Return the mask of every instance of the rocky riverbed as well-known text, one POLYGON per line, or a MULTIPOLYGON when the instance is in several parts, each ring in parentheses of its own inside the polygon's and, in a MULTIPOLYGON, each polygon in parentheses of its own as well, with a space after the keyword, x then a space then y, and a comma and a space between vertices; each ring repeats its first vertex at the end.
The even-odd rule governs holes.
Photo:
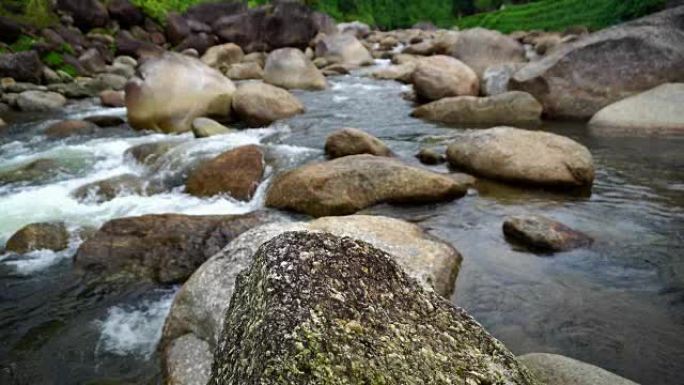
POLYGON ((110 57, 97 54, 97 13, 65 12, 58 33, 81 34, 78 59, 87 76, 72 79, 41 65, 39 57, 0 56, 3 106, 0 127, 0 266, 0 383, 137 383, 203 384, 303 382, 342 378, 349 382, 441 379, 476 383, 565 384, 571 372, 580 382, 677 384, 684 360, 684 263, 681 258, 684 222, 684 116, 678 111, 684 55, 677 43, 684 6, 600 32, 502 34, 488 30, 451 31, 428 28, 380 32, 358 23, 335 25, 328 17, 297 6, 277 5, 267 13, 242 9, 191 9, 186 15, 171 15, 165 30, 144 21, 132 26, 118 20, 117 46, 128 49, 110 57), (263 33, 237 34, 247 21, 265 23, 263 33), (274 20, 301 21, 301 29, 279 30, 274 20), (636 46, 626 64, 610 62, 636 46), (37 60, 35 69, 15 65, 37 60), (655 56, 659 66, 644 67, 655 56))

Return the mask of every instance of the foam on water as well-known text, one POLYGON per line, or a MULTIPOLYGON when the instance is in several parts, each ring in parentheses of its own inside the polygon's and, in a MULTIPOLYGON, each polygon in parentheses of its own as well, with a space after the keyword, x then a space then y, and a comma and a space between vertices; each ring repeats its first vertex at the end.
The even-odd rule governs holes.
POLYGON ((145 299, 135 304, 121 304, 108 309, 106 318, 94 321, 100 332, 100 336, 95 352, 99 354, 106 353, 114 354, 119 356, 132 355, 138 356, 148 359, 152 355, 161 337, 163 323, 169 311, 178 288, 159 290, 154 293, 157 298, 151 299, 145 299))

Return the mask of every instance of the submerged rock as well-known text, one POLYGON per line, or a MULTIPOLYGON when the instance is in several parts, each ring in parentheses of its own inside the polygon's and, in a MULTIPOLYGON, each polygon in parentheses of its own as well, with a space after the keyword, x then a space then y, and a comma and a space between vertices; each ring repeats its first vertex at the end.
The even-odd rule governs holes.
POLYGON ((277 120, 285 119, 304 112, 304 107, 300 101, 293 95, 286 90, 268 84, 260 83, 247 83, 240 86, 235 94, 233 101, 233 108, 237 116, 251 127, 261 127, 266 126, 277 120))
POLYGON ((247 145, 230 150, 208 161, 204 162, 189 175, 186 185, 186 191, 191 195, 203 197, 221 194, 227 194, 238 200, 247 201, 252 198, 263 176, 264 170, 263 151, 256 145, 247 145))
POLYGON ((44 133, 48 137, 57 139, 66 138, 71 136, 84 135, 89 135, 95 133, 98 127, 93 123, 81 120, 65 120, 53 124, 47 127, 44 133))
POLYGON ((139 67, 141 78, 135 78, 126 85, 126 104, 129 122, 134 129, 147 129, 170 133, 190 132, 192 121, 198 117, 208 115, 226 117, 230 115, 232 98, 235 88, 232 82, 218 71, 191 57, 169 52, 158 58, 149 59, 139 67))
POLYGON ((563 45, 541 59, 525 66, 514 75, 511 84, 513 88, 531 93, 544 105, 545 114, 551 117, 588 119, 603 107, 624 98, 647 90, 664 83, 684 81, 684 27, 681 21, 684 16, 684 5, 588 35, 574 42, 563 45))
POLYGON ((567 357, 559 355, 546 353, 532 353, 517 357, 518 361, 526 366, 529 370, 538 380, 550 385, 638 385, 638 384, 598 367, 567 357))
POLYGON ((79 247, 74 259, 75 266, 81 271, 112 276, 128 275, 164 283, 174 283, 184 281, 205 261, 220 250, 233 238, 251 228, 269 222, 270 215, 264 212, 255 212, 250 214, 240 215, 192 216, 175 214, 153 215, 115 219, 105 223, 98 232, 79 247))
POLYGON ((438 55, 419 60, 412 75, 412 80, 415 91, 419 98, 430 101, 440 99, 445 97, 469 95, 474 96, 478 95, 479 91, 479 80, 476 73, 466 65, 458 60, 447 56, 438 55))
POLYGON ((684 105, 684 83, 671 83, 662 85, 650 90, 614 103, 602 109, 594 115, 589 124, 593 133, 602 132, 606 133, 615 132, 628 132, 637 134, 672 133, 684 133, 684 113, 682 109, 684 105))
POLYGON ((125 151, 124 156, 128 156, 134 159, 138 162, 147 166, 150 166, 154 164, 169 151, 181 143, 173 141, 161 141, 159 142, 145 143, 131 147, 125 151))
POLYGON ((493 125, 527 123, 540 121, 543 108, 530 94, 519 91, 512 91, 489 97, 464 96, 444 98, 416 108, 410 115, 432 121, 455 124, 488 124, 493 125))
POLYGON ((133 194, 138 195, 142 195, 145 191, 145 181, 141 178, 135 175, 129 174, 125 174, 93 182, 82 186, 73 191, 71 195, 75 198, 82 201, 89 199, 97 203, 109 201, 121 195, 129 195, 133 194))
POLYGON ((229 133, 235 130, 233 130, 215 121, 215 120, 203 117, 200 117, 193 120, 192 125, 192 132, 196 138, 205 138, 217 135, 221 135, 229 133))
POLYGON ((266 61, 264 72, 264 81, 273 85, 287 89, 321 90, 327 88, 327 83, 325 77, 313 63, 305 56, 303 52, 295 48, 281 48, 270 53, 266 61))
POLYGON ((69 234, 63 221, 53 223, 35 223, 27 225, 19 230, 10 237, 6 244, 6 250, 17 253, 22 254, 37 250, 46 249, 56 251, 65 250, 68 246, 69 238, 69 234))
POLYGON ((328 136, 325 143, 325 153, 331 158, 337 158, 350 155, 367 154, 378 156, 392 156, 392 151, 379 139, 361 130, 354 128, 346 128, 337 130, 328 136))
POLYGON ((25 182, 34 182, 46 180, 58 173, 63 171, 67 171, 63 164, 54 159, 45 158, 47 159, 38 159, 10 170, 0 172, 0 185, 25 182))
POLYGON ((528 215, 524 216, 517 216, 506 218, 503 225, 503 231, 506 236, 515 241, 521 243, 534 250, 555 252, 558 251, 565 251, 590 245, 593 241, 592 238, 583 233, 572 229, 559 222, 541 216, 533 215, 528 215))
POLYGON ((527 370, 517 363, 513 355, 461 309, 456 308, 433 293, 426 292, 404 273, 388 254, 365 242, 322 233, 291 232, 280 235, 260 247, 248 272, 239 276, 214 359, 210 384, 278 384, 334 382, 344 384, 373 383, 427 383, 439 378, 452 383, 468 383, 469 379, 478 383, 495 383, 536 384, 527 370))
POLYGON ((352 155, 321 163, 308 164, 277 176, 268 190, 266 206, 297 211, 318 217, 322 216, 351 214, 378 203, 417 204, 449 201, 465 195, 467 188, 447 176, 407 165, 395 159, 368 155, 352 155))
POLYGON ((447 150, 447 159, 451 165, 482 176, 507 182, 562 188, 591 187, 594 179, 594 169, 592 156, 587 148, 569 138, 547 132, 524 130, 511 127, 497 127, 489 129, 474 131, 450 144, 447 150))
POLYGON ((446 162, 446 156, 442 153, 437 152, 437 150, 430 148, 423 148, 416 154, 416 158, 420 160, 421 163, 428 165, 433 165, 440 164, 446 162))

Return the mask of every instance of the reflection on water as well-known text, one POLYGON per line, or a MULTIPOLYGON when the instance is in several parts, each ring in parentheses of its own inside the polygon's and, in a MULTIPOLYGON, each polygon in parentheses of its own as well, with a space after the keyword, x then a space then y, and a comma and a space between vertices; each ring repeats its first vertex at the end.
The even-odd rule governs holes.
MULTIPOLYGON (((645 384, 663 385, 681 382, 684 360, 684 138, 645 138, 603 137, 590 134, 582 124, 545 123, 539 128, 570 136, 589 147, 595 159, 598 176, 591 196, 567 196, 541 190, 522 189, 480 180, 464 199, 445 204, 410 207, 376 206, 363 212, 399 217, 415 222, 455 245, 465 257, 452 301, 466 309, 516 353, 555 352, 593 363, 645 384), (550 256, 528 254, 505 242, 500 229, 504 216, 524 213, 545 214, 583 231, 597 239, 592 247, 550 256)), ((54 377, 59 384, 83 383, 92 380, 115 379, 137 383, 158 379, 157 357, 150 348, 156 339, 160 324, 175 289, 161 287, 108 288, 81 282, 71 273, 69 256, 38 254, 23 260, 11 257, 0 262, 0 341, 0 364, 12 363, 34 383, 48 382, 54 377), (21 264, 41 267, 28 271, 20 269, 21 264)), ((180 185, 166 193, 149 197, 123 196, 99 206, 74 202, 68 192, 84 183, 127 172, 148 177, 146 170, 121 156, 132 145, 169 139, 162 135, 142 135, 121 127, 94 138, 52 142, 39 135, 46 123, 36 122, 12 126, 10 138, 0 138, 0 168, 41 156, 62 156, 66 153, 89 160, 83 172, 33 185, 0 187, 0 243, 25 223, 49 219, 64 219, 72 226, 98 224, 111 218, 152 212, 229 213, 250 211, 263 206, 262 194, 246 204, 225 198, 197 199, 184 194, 180 185)), ((445 127, 409 118, 411 103, 400 98, 407 86, 355 76, 332 78, 330 90, 319 92, 296 92, 307 107, 307 113, 270 128, 196 141, 186 134, 174 139, 183 143, 159 166, 178 180, 183 165, 245 143, 267 143, 267 161, 273 172, 319 158, 326 136, 336 128, 357 126, 381 138, 405 161, 418 165, 413 156, 422 146, 444 147, 464 134, 465 128, 445 127)), ((447 172, 446 166, 434 166, 433 170, 447 172)))

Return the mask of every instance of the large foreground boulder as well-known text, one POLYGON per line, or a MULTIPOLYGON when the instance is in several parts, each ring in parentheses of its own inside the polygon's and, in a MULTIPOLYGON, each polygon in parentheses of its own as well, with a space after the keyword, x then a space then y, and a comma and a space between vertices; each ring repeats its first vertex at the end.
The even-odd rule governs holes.
POLYGON ((546 353, 532 353, 517 357, 518 361, 525 365, 536 378, 546 384, 553 385, 638 385, 638 384, 598 367, 567 357, 559 355, 546 353))
POLYGON ((190 132, 193 119, 201 116, 217 116, 226 117, 230 115, 232 98, 235 88, 232 82, 218 71, 208 66, 197 59, 176 53, 169 52, 160 57, 147 60, 139 69, 141 77, 135 78, 126 85, 126 104, 129 124, 136 129, 146 129, 170 133, 190 132))
POLYGON ((474 28, 459 33, 454 45, 449 49, 449 53, 466 64, 471 68, 481 77, 487 68, 491 66, 509 63, 521 62, 525 62, 525 51, 523 46, 516 40, 497 31, 480 28, 474 28))
POLYGON ((326 138, 325 147, 325 153, 331 158, 337 158, 351 155, 368 154, 379 156, 392 156, 392 151, 379 139, 361 130, 354 128, 343 128, 332 133, 326 138))
POLYGON ((412 82, 417 96, 422 99, 430 101, 448 97, 468 95, 475 96, 479 94, 479 79, 475 72, 462 62, 451 57, 440 55, 429 57, 419 60, 412 74, 412 82))
POLYGON ((351 214, 378 203, 414 204, 449 201, 463 196, 468 188, 448 176, 409 166, 395 159, 370 155, 352 155, 325 162, 308 164, 277 176, 268 190, 266 204, 270 207, 292 210, 318 217, 322 216, 351 214))
POLYGON ((528 93, 517 91, 508 92, 489 97, 483 97, 465 96, 444 98, 419 107, 412 112, 412 116, 432 121, 455 124, 488 124, 493 125, 526 123, 539 121, 541 117, 543 106, 528 93))
POLYGON ((511 127, 496 127, 490 129, 471 132, 450 144, 447 151, 448 162, 454 167, 466 170, 482 176, 507 182, 561 188, 590 187, 594 179, 594 169, 592 156, 587 148, 569 138, 547 132, 523 130, 511 127))
POLYGON ((263 177, 264 168, 263 151, 256 145, 247 145, 230 150, 212 159, 202 163, 198 168, 191 173, 186 184, 186 190, 190 195, 205 197, 220 194, 226 194, 238 200, 249 201, 253 196, 263 177))
POLYGON ((588 119, 602 108, 621 99, 652 88, 664 83, 684 81, 684 23, 684 6, 679 6, 644 18, 606 29, 560 47, 540 60, 529 64, 515 74, 511 82, 512 87, 533 94, 544 106, 546 115, 557 118, 567 118, 588 119))
POLYGON ((587 246, 592 243, 592 238, 561 223, 548 218, 536 215, 521 215, 506 218, 503 225, 503 231, 506 237, 517 243, 520 243, 534 251, 549 252, 565 251, 580 247, 587 246))
POLYGON ((35 51, 26 51, 24 52, 0 54, 0 78, 11 77, 16 81, 23 82, 40 83, 44 67, 38 55, 35 51))
POLYGON ((49 222, 47 223, 34 223, 25 226, 12 235, 7 242, 5 247, 7 251, 18 253, 22 254, 37 250, 46 249, 55 251, 59 251, 68 248, 69 234, 64 223, 60 222, 49 222))
POLYGON ((294 48, 282 48, 270 53, 266 61, 264 72, 264 81, 273 85, 287 89, 323 90, 328 86, 324 76, 319 70, 304 54, 301 50, 294 48))
POLYGON ((316 43, 315 52, 316 57, 321 57, 326 59, 328 63, 339 63, 359 66, 373 63, 373 59, 370 53, 362 43, 354 36, 350 34, 336 34, 325 36, 316 43))
POLYGON ((209 385, 244 384, 339 383, 344 384, 373 383, 428 383, 439 377, 447 383, 467 383, 469 378, 480 383, 536 384, 530 374, 501 343, 493 338, 471 317, 435 294, 426 292, 404 273, 388 254, 364 242, 322 233, 290 232, 277 237, 260 247, 249 270, 238 278, 219 344, 215 353, 209 385))
POLYGON ((684 113, 682 109, 684 105, 684 83, 669 83, 657 87, 653 89, 617 102, 605 107, 595 114, 589 123, 593 132, 629 132, 638 134, 671 133, 684 133, 684 113))
POLYGON ((112 276, 127 275, 164 283, 174 283, 184 281, 205 261, 220 250, 236 236, 254 227, 269 222, 271 216, 262 211, 243 215, 194 216, 175 214, 153 215, 115 219, 105 223, 99 231, 79 247, 74 259, 75 266, 82 271, 112 276))
POLYGON ((266 126, 275 121, 291 117, 304 112, 304 107, 300 101, 293 95, 286 90, 268 84, 260 83, 247 83, 241 85, 238 88, 233 99, 233 109, 238 117, 252 127, 259 127, 266 126))

